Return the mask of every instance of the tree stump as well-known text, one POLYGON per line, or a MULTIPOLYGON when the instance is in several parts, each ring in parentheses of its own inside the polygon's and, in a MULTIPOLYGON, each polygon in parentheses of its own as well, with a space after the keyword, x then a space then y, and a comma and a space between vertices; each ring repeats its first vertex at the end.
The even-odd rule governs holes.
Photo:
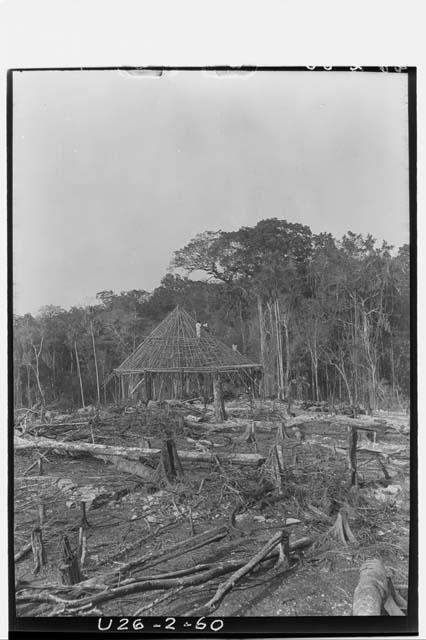
POLYGON ((68 585, 79 583, 83 578, 80 569, 79 560, 77 554, 72 551, 69 541, 66 535, 63 535, 61 543, 61 559, 62 563, 59 567, 62 583, 68 585))
POLYGON ((213 384, 214 406, 215 418, 216 422, 221 423, 227 419, 224 403, 221 380, 220 376, 217 372, 213 377, 213 384))
POLYGON ((269 469, 270 479, 276 490, 279 495, 281 495, 283 491, 282 480, 282 475, 284 471, 284 464, 283 453, 281 445, 275 445, 272 449, 270 454, 269 465, 269 469))
POLYGON ((84 564, 87 552, 87 542, 86 527, 82 524, 79 529, 79 535, 78 552, 80 564, 81 568, 84 564))
POLYGON ((353 486, 357 484, 357 450, 358 432, 356 428, 349 426, 348 428, 349 432, 348 436, 349 444, 348 453, 350 473, 350 486, 353 486))
MULTIPOLYGON (((43 501, 41 501, 38 506, 39 518, 39 523, 40 527, 42 527, 45 521, 46 512, 45 507, 45 505, 43 501)), ((38 460, 38 475, 41 476, 43 475, 43 461, 41 457, 38 460)))
POLYGON ((180 479, 184 477, 183 469, 177 452, 176 445, 173 439, 167 439, 163 445, 160 456, 160 462, 157 471, 158 478, 163 478, 172 484, 176 479, 180 479))
POLYGON ((289 439, 289 436, 286 430, 284 421, 283 421, 277 426, 276 441, 278 443, 280 443, 286 439, 289 439))
POLYGON ((34 562, 34 566, 33 573, 36 574, 40 571, 41 567, 46 564, 46 555, 43 541, 42 536, 42 532, 41 528, 37 527, 32 531, 31 536, 31 545, 33 554, 34 562))
POLYGON ((278 547, 279 553, 279 557, 276 565, 282 565, 287 569, 290 565, 291 560, 290 557, 289 534, 286 530, 282 530, 282 538, 280 543, 278 547))
POLYGON ((252 423, 248 424, 245 432, 243 437, 244 439, 247 443, 256 443, 255 426, 254 422, 250 422, 252 423))
POLYGON ((91 527, 91 526, 87 519, 86 510, 86 502, 84 501, 80 501, 82 515, 81 520, 81 526, 85 528, 91 527))

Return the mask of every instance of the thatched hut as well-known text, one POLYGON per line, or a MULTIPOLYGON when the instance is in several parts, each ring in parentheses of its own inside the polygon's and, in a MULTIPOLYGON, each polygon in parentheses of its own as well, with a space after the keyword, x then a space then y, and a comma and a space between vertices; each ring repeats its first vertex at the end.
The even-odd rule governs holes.
POLYGON ((222 420, 225 416, 222 389, 222 383, 224 379, 234 378, 253 393, 261 373, 261 365, 250 361, 247 357, 215 338, 211 333, 198 323, 181 307, 177 306, 114 371, 120 382, 120 392, 123 399, 143 393, 145 400, 171 398, 183 398, 198 390, 200 396, 207 397, 213 392, 217 420, 222 420))

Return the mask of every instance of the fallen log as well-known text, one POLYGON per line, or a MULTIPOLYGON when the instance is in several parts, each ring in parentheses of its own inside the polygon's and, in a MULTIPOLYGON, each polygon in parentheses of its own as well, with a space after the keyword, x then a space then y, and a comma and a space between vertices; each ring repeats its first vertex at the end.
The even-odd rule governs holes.
POLYGON ((370 559, 363 563, 360 570, 360 578, 354 593, 353 602, 353 616, 381 616, 384 609, 390 615, 403 616, 404 614, 395 601, 393 597, 393 588, 390 587, 391 583, 386 574, 385 567, 380 559, 370 559))
POLYGON ((154 483, 154 469, 152 469, 138 461, 118 456, 109 456, 96 454, 92 454, 93 456, 106 462, 110 462, 118 469, 137 476, 148 482, 154 483))
MULTIPOLYGON (((58 493, 61 493, 67 501, 67 508, 74 504, 81 503, 86 505, 88 509, 92 508, 96 508, 112 500, 117 499, 129 492, 128 489, 110 489, 99 483, 93 484, 79 485, 72 479, 59 476, 49 476, 19 476, 15 478, 15 486, 25 490, 36 499, 42 498, 49 501, 55 498, 58 493)), ((127 465, 124 469, 128 471, 127 465)))
POLYGON ((384 419, 365 416, 354 419, 348 416, 331 414, 303 414, 298 416, 289 418, 284 416, 281 420, 270 420, 272 421, 243 419, 228 420, 226 425, 214 422, 200 423, 187 417, 185 421, 189 426, 209 431, 234 431, 245 430, 249 424, 254 424, 256 431, 266 431, 270 432, 284 424, 286 428, 292 429, 307 424, 324 423, 338 425, 344 427, 350 427, 362 430, 371 431, 383 431, 391 425, 384 419))
MULTIPOLYGON (((107 457, 123 457, 127 459, 139 461, 144 458, 160 460, 161 449, 153 449, 134 447, 127 447, 96 444, 85 442, 65 442, 41 437, 28 439, 16 436, 14 438, 14 447, 16 451, 34 449, 58 449, 70 452, 85 452, 96 457, 99 455, 107 457)), ((260 466, 264 462, 265 458, 258 454, 242 454, 235 453, 229 454, 212 452, 186 451, 177 451, 180 460, 190 462, 214 462, 216 458, 221 462, 226 462, 238 465, 260 466)))
POLYGON ((23 558, 32 550, 32 546, 31 542, 30 542, 14 555, 14 561, 17 562, 23 558))

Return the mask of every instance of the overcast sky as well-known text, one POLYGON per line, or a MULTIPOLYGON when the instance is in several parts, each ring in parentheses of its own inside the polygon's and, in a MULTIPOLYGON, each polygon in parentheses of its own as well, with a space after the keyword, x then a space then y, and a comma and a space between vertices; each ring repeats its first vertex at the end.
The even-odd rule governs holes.
POLYGON ((13 217, 14 249, 14 313, 37 312, 42 305, 53 304, 65 307, 92 302, 96 293, 107 288, 118 292, 135 288, 152 290, 165 274, 174 251, 185 245, 196 234, 205 230, 229 230, 256 223, 261 218, 276 217, 309 225, 313 232, 327 231, 340 238, 347 230, 372 235, 398 246, 408 241, 408 156, 407 77, 403 74, 279 72, 259 72, 245 76, 218 77, 204 72, 168 72, 159 77, 140 77, 117 71, 64 72, 27 72, 14 74, 14 194, 13 217))

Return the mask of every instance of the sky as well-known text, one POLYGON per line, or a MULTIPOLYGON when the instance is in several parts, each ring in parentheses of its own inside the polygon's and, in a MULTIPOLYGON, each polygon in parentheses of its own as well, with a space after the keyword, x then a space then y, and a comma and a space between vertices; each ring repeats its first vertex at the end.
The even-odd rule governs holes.
POLYGON ((305 224, 315 233, 330 232, 338 239, 349 230, 400 246, 409 240, 407 78, 404 74, 333 72, 259 72, 246 74, 170 71, 159 77, 116 71, 73 71, 15 72, 13 80, 13 249, 14 314, 35 313, 46 304, 68 307, 93 302, 97 292, 104 290, 154 289, 167 271, 174 251, 184 246, 195 234, 207 230, 232 230, 256 224, 261 219, 275 217, 305 224))

